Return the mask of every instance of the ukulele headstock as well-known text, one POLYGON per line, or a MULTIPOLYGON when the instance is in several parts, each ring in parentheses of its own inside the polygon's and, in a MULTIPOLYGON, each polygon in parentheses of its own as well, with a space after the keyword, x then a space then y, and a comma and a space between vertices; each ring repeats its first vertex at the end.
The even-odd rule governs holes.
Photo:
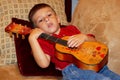
POLYGON ((25 35, 29 34, 31 31, 32 30, 31 27, 27 27, 30 25, 31 26, 30 22, 25 21, 20 19, 14 18, 12 18, 12 22, 5 28, 5 32, 8 32, 12 38, 12 34, 16 34, 17 37, 19 37, 18 34, 22 35, 22 39, 26 38, 25 37, 25 35), (23 24, 23 22, 24 22, 24 23, 23 24))

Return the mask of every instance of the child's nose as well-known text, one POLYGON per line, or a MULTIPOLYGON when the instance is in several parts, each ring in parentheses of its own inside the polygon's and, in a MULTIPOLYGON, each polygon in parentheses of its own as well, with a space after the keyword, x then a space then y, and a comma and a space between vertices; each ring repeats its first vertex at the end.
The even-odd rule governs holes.
POLYGON ((49 20, 49 18, 47 17, 45 17, 45 21, 48 22, 49 20))

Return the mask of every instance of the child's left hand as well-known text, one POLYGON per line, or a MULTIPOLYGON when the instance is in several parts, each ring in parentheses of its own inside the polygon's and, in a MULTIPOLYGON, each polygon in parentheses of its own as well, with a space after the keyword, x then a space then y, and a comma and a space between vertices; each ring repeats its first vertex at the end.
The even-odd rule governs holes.
POLYGON ((76 47, 78 47, 79 46, 88 39, 88 36, 84 34, 81 33, 81 34, 74 35, 70 37, 69 37, 68 41, 67 45, 68 43, 68 47, 73 47, 71 48, 76 47))

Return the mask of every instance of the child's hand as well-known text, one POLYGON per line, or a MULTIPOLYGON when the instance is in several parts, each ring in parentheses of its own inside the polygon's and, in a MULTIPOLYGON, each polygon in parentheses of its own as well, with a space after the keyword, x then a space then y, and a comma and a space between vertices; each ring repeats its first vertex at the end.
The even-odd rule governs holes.
POLYGON ((31 32, 29 37, 37 39, 41 34, 42 33, 44 32, 41 30, 42 29, 36 28, 31 31, 33 32, 31 32))
POLYGON ((75 47, 78 47, 79 46, 88 39, 87 35, 81 33, 81 34, 74 35, 69 38, 68 41, 68 47, 73 47, 71 48, 75 47))

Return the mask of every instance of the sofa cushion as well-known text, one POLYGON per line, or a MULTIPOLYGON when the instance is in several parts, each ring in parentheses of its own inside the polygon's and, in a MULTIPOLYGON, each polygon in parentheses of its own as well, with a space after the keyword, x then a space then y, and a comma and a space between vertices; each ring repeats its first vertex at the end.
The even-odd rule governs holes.
POLYGON ((65 24, 67 23, 66 18, 66 16, 64 10, 64 0, 0 0, 0 65, 13 64, 15 64, 17 62, 16 55, 14 40, 12 37, 11 39, 8 33, 5 33, 4 28, 11 22, 11 18, 14 17, 23 19, 27 20, 29 18, 27 17, 29 12, 30 8, 32 8, 33 5, 37 3, 37 4, 40 3, 47 3, 51 5, 55 10, 58 15, 60 16, 61 20, 61 24, 65 24))
POLYGON ((120 55, 120 29, 119 31, 120 27, 120 1, 118 0, 79 0, 79 1, 73 14, 72 23, 73 24, 77 26, 78 26, 79 29, 84 33, 91 33, 95 35, 97 40, 102 42, 108 45, 109 49, 109 60, 108 64, 110 68, 111 69, 117 73, 119 73, 120 75, 119 65, 120 67, 120 59, 119 61, 120 55))
POLYGON ((83 33, 90 33, 94 34, 99 41, 104 41, 102 42, 106 41, 105 37, 103 32, 104 32, 105 27, 105 23, 109 21, 110 19, 109 14, 107 9, 107 5, 103 3, 105 2, 104 1, 90 0, 92 1, 87 0, 83 1, 85 0, 80 0, 77 5, 73 14, 72 23, 73 24, 77 26, 83 33))

